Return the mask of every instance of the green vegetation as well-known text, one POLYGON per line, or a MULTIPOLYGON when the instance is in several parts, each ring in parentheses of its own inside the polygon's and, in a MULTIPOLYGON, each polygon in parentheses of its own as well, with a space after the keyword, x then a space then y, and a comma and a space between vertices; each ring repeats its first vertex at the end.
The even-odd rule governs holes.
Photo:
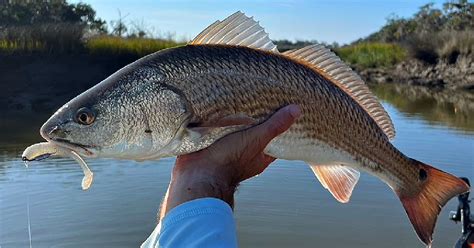
POLYGON ((384 67, 391 66, 405 59, 407 54, 405 50, 400 46, 396 44, 383 43, 375 42, 365 42, 339 48, 335 50, 338 55, 345 61, 351 64, 359 66, 365 68, 384 67))
POLYGON ((69 4, 64 0, 56 0, 52 1, 36 0, 25 1, 21 0, 11 0, 0 4, 0 53, 32 53, 65 54, 84 53, 117 55, 126 54, 141 56, 166 48, 178 45, 179 44, 171 39, 154 39, 150 38, 144 27, 132 22, 128 28, 120 14, 119 20, 111 22, 111 31, 108 35, 106 22, 96 17, 96 13, 90 5, 82 3, 74 4, 69 4))
POLYGON ((451 63, 454 63, 459 55, 469 55, 474 53, 474 3, 462 0, 456 1, 449 1, 443 4, 443 9, 434 8, 434 4, 430 3, 422 6, 418 12, 411 18, 401 18, 394 16, 388 18, 387 23, 381 30, 358 42, 387 42, 400 44, 409 52, 409 56, 427 63, 435 64, 440 60, 446 60, 451 63))
POLYGON ((0 33, 0 52, 15 53, 30 53, 34 52, 53 53, 66 53, 78 51, 82 51, 83 49, 82 39, 84 26, 80 24, 58 23, 44 23, 46 24, 41 24, 26 26, 11 26, 3 29, 0 33))
MULTIPOLYGON (((153 39, 142 23, 138 24, 133 22, 126 24, 120 12, 118 20, 112 21, 109 26, 101 19, 96 17, 96 13, 90 5, 82 3, 70 4, 65 0, 52 0, 48 1, 40 0, 11 0, 2 2, 0 6, 0 53, 45 53, 54 54, 58 53, 133 54, 140 56, 165 48, 180 45, 169 37, 165 39, 153 39)), ((394 16, 388 18, 386 25, 366 38, 357 41, 352 44, 340 47, 337 43, 325 44, 332 49, 346 61, 359 68, 389 67, 407 58, 414 58, 432 64, 442 60, 455 63, 459 55, 474 54, 474 4, 465 0, 447 1, 441 9, 434 8, 433 4, 424 5, 412 18, 401 18, 394 16)), ((301 41, 293 42, 286 40, 275 41, 281 51, 298 48, 314 43, 314 41, 301 41)))
MULTIPOLYGON (((396 43, 376 42, 358 42, 353 44, 340 47, 337 43, 330 44, 322 43, 324 45, 334 51, 344 61, 361 69, 365 68, 386 67, 392 66, 401 61, 407 58, 408 54, 407 50, 401 45, 396 43)), ((319 43, 316 41, 299 41, 293 42, 286 40, 280 40, 278 41, 273 41, 277 44, 279 51, 283 52, 289 50, 301 48, 312 44, 319 43)))
POLYGON ((29 52, 65 53, 79 51, 83 50, 82 40, 85 33, 106 33, 106 28, 105 21, 95 17, 97 15, 90 5, 81 3, 75 4, 69 4, 64 0, 47 1, 41 0, 24 1, 20 0, 10 0, 0 4, 0 51, 5 52, 29 52))
POLYGON ((97 54, 132 54, 141 56, 155 52, 159 50, 179 45, 179 43, 169 40, 156 39, 144 38, 126 38, 111 36, 100 36, 89 39, 85 44, 85 46, 90 53, 97 54))
POLYGON ((53 0, 49 1, 39 0, 8 0, 0 2, 0 28, 4 29, 12 27, 23 26, 28 26, 42 24, 60 23, 77 24, 81 24, 88 27, 90 30, 94 30, 100 32, 106 32, 106 22, 96 17, 96 13, 90 5, 82 3, 74 4, 69 4, 64 0, 53 0))
POLYGON ((396 16, 392 16, 387 19, 387 24, 380 29, 379 31, 372 34, 364 40, 368 41, 401 42, 417 34, 431 34, 446 31, 454 31, 473 30, 474 26, 474 3, 471 3, 466 0, 459 0, 457 1, 448 1, 443 4, 443 9, 434 8, 434 3, 429 3, 419 8, 421 9, 410 18, 401 18, 396 16))
POLYGON ((455 31, 455 30, 445 30, 438 32, 430 34, 414 34, 402 42, 401 43, 408 51, 411 57, 412 57, 430 64, 436 64, 439 60, 443 60, 449 63, 455 63, 459 55, 470 55, 474 54, 474 30, 455 31))
MULTIPOLYGON (((470 56, 474 55, 474 3, 463 0, 445 2, 442 9, 434 8, 434 4, 428 4, 421 7, 419 11, 409 18, 402 18, 395 16, 388 17, 386 24, 377 32, 355 42, 341 47, 337 43, 331 44, 325 44, 337 53, 345 61, 359 68, 386 67, 392 66, 405 59, 416 59, 429 64, 435 64, 442 60, 451 63, 455 63, 459 55, 470 56)), ((300 48, 314 42, 302 41, 292 42, 285 40, 275 41, 281 51, 300 48)))
POLYGON ((179 43, 173 40, 148 38, 128 37, 123 37, 108 35, 99 35, 93 36, 87 39, 83 38, 82 26, 78 25, 62 24, 46 24, 44 25, 37 25, 34 27, 18 27, 14 29, 9 29, 3 39, 0 39, 0 52, 5 53, 44 53, 53 54, 76 53, 107 54, 115 55, 126 54, 141 56, 155 52, 159 50, 179 45, 179 43))

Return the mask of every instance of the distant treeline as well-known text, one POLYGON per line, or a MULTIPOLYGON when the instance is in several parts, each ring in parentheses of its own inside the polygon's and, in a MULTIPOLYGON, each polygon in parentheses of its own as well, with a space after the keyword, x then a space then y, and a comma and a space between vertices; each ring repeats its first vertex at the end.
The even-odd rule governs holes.
POLYGON ((421 7, 419 11, 411 18, 401 18, 396 16, 392 16, 387 20, 387 24, 377 32, 359 42, 390 42, 400 44, 406 48, 411 56, 428 63, 434 64, 440 59, 444 59, 454 63, 459 55, 465 55, 474 53, 474 3, 462 0, 456 1, 449 1, 443 4, 441 9, 435 8, 433 3, 427 4, 421 7))
MULTIPOLYGON (((409 18, 403 18, 396 16, 387 17, 387 23, 378 31, 365 38, 360 39, 348 45, 341 46, 337 43, 326 44, 346 61, 352 64, 363 68, 370 67, 381 67, 393 65, 406 58, 414 58, 429 64, 435 64, 442 60, 452 63, 456 62, 458 56, 474 56, 474 3, 464 0, 450 1, 443 4, 441 9, 435 8, 432 3, 420 7, 419 11, 409 18)), ((286 50, 298 48, 314 42, 302 41, 293 42, 285 40, 275 42, 286 50)))

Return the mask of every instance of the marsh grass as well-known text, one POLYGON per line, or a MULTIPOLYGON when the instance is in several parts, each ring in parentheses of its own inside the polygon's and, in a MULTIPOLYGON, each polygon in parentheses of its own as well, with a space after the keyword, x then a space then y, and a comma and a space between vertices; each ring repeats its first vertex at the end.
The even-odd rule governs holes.
POLYGON ((386 43, 370 42, 367 42, 341 47, 334 51, 340 56, 342 60, 351 64, 359 66, 363 68, 388 67, 394 65, 399 62, 405 59, 407 55, 406 50, 400 46, 395 44, 386 43))
POLYGON ((98 54, 123 55, 131 55, 142 56, 162 49, 176 46, 181 44, 175 41, 164 39, 140 38, 129 38, 106 35, 97 36, 93 36, 89 38, 84 38, 84 26, 67 23, 62 23, 58 24, 46 24, 30 26, 19 26, 0 28, 0 52, 5 53, 35 53, 58 54, 83 53, 98 54))
POLYGON ((81 39, 83 35, 84 25, 65 23, 52 23, 30 26, 21 26, 5 27, 0 30, 0 51, 10 53, 14 52, 29 53, 35 52, 50 53, 66 53, 80 51, 83 47, 81 39))
POLYGON ((451 30, 446 30, 438 33, 424 33, 415 35, 406 40, 403 44, 409 52, 410 56, 427 63, 432 64, 436 64, 439 60, 443 60, 449 63, 455 63, 459 55, 468 55, 474 53, 474 31, 472 30, 459 31, 451 30))
POLYGON ((125 54, 131 54, 141 56, 146 55, 166 48, 175 47, 181 44, 174 41, 161 39, 139 38, 126 38, 110 36, 99 36, 90 39, 85 42, 85 46, 89 53, 96 54, 112 54, 116 55, 125 54))

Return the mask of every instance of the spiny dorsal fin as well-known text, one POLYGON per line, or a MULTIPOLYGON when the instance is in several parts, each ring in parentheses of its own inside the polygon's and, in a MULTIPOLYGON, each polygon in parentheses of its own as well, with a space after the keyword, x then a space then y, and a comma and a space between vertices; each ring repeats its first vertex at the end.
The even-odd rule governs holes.
POLYGON ((342 165, 316 165, 310 164, 310 167, 324 188, 328 189, 333 196, 341 203, 347 203, 352 195, 352 192, 359 179, 360 175, 359 171, 355 170, 350 167, 342 165))
POLYGON ((391 141, 395 136, 395 130, 391 119, 386 111, 361 78, 335 54, 327 48, 319 44, 315 44, 300 49, 292 50, 282 53, 286 56, 295 59, 307 62, 313 66, 316 70, 347 93, 365 109, 391 141))
POLYGON ((243 12, 238 11, 222 21, 217 21, 212 24, 203 31, 187 44, 195 45, 208 44, 215 44, 230 45, 250 47, 252 48, 269 51, 278 52, 276 45, 271 41, 268 35, 263 28, 252 18, 245 16, 243 12))

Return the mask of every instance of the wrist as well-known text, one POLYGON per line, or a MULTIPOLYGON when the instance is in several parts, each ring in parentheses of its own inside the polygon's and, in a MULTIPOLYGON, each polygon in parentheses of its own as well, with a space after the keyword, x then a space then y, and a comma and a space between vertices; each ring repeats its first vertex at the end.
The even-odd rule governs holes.
POLYGON ((236 186, 232 184, 215 174, 208 171, 191 169, 189 170, 184 170, 174 171, 169 188, 168 196, 164 207, 165 214, 175 207, 183 203, 196 199, 209 197, 221 199, 229 204, 233 209, 234 197, 236 186))

